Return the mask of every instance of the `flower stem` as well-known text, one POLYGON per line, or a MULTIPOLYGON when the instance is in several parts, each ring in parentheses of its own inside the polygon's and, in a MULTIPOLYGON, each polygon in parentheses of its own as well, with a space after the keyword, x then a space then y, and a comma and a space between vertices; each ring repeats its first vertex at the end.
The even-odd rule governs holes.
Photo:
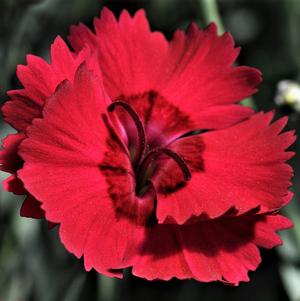
MULTIPOLYGON (((202 18, 205 23, 205 25, 207 25, 212 22, 216 23, 216 24, 218 28, 218 32, 219 34, 223 34, 225 32, 225 28, 218 8, 218 4, 216 0, 198 0, 200 17, 202 18)), ((247 106, 254 109, 256 108, 256 106, 253 100, 253 98, 249 97, 242 101, 241 102, 242 105, 247 106)))
POLYGON ((217 25, 219 34, 223 34, 225 31, 221 17, 218 9, 218 5, 216 0, 198 0, 198 1, 200 8, 200 14, 202 18, 203 18, 206 25, 207 25, 212 22, 215 22, 217 25))
POLYGON ((299 204, 299 201, 296 195, 295 194, 292 201, 289 205, 282 209, 282 212, 291 219, 294 224, 294 226, 293 228, 289 230, 291 235, 292 235, 293 239, 298 250, 300 250, 300 220, 299 207, 296 205, 299 204))
POLYGON ((114 278, 110 278, 102 275, 98 275, 98 293, 99 301, 111 301, 115 299, 115 288, 116 282, 114 278))

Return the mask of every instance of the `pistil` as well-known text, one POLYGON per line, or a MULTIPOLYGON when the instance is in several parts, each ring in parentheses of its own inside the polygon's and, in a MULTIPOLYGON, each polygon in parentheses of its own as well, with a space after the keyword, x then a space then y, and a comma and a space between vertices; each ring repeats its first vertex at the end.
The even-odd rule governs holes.
POLYGON ((109 112, 113 112, 118 106, 125 110, 129 115, 134 123, 138 134, 138 144, 140 145, 129 145, 129 149, 130 149, 134 150, 131 152, 132 156, 132 162, 133 166, 137 166, 144 155, 146 150, 146 136, 144 127, 138 115, 132 107, 126 103, 122 101, 115 101, 109 105, 107 109, 109 112))
MULTIPOLYGON (((128 104, 122 101, 116 101, 109 105, 107 109, 109 112, 113 112, 116 107, 120 107, 128 113, 132 120, 134 124, 137 131, 138 137, 137 142, 129 141, 128 146, 129 151, 131 155, 131 163, 135 173, 136 179, 136 194, 140 196, 144 194, 149 188, 148 184, 151 178, 154 174, 157 168, 157 160, 162 154, 172 159, 178 166, 181 170, 185 181, 189 181, 191 178, 191 173, 187 164, 184 159, 178 154, 172 150, 166 147, 158 147, 151 150, 147 150, 146 146, 147 144, 147 140, 144 126, 138 115, 132 107, 128 104)), ((129 140, 132 138, 132 133, 127 133, 129 140)))
POLYGON ((185 181, 189 181, 191 178, 191 173, 187 164, 183 158, 175 152, 170 149, 162 147, 161 148, 157 148, 152 150, 146 154, 146 155, 141 162, 141 163, 136 173, 137 183, 137 189, 136 187, 137 194, 139 194, 144 191, 144 187, 147 182, 154 172, 154 168, 152 167, 151 169, 151 164, 155 162, 161 155, 165 155, 174 160, 182 171, 183 175, 185 181))

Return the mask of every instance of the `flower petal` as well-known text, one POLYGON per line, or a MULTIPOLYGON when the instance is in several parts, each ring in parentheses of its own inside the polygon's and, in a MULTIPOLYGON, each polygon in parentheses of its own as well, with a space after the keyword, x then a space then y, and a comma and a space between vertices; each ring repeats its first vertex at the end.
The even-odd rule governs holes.
POLYGON ((51 65, 39 57, 32 55, 27 55, 27 66, 19 65, 17 69, 17 75, 22 84, 25 89, 8 91, 8 94, 11 99, 5 103, 2 108, 2 112, 6 121, 18 130, 23 131, 29 126, 34 118, 38 118, 42 116, 42 111, 46 98, 53 94, 59 83, 66 79, 73 81, 75 72, 79 65, 84 61, 88 61, 89 68, 98 74, 99 70, 95 65, 95 58, 89 50, 83 49, 78 55, 74 55, 63 40, 59 37, 57 37, 51 47, 51 65))
POLYGON ((11 134, 6 137, 2 142, 3 148, 0 152, 0 170, 11 173, 15 173, 22 164, 22 160, 18 154, 18 149, 21 142, 25 137, 25 135, 20 133, 16 134, 11 134))
POLYGON ((23 217, 34 218, 39 219, 43 219, 45 218, 45 214, 44 210, 40 207, 41 205, 41 203, 35 199, 32 195, 30 195, 26 197, 21 207, 20 214, 23 217))
POLYGON ((137 276, 152 280, 157 279, 168 280, 173 277, 181 279, 192 278, 204 282, 217 281, 221 281, 236 285, 241 281, 249 281, 248 272, 256 269, 261 260, 258 247, 271 248, 281 244, 280 238, 276 235, 276 231, 285 229, 291 227, 291 222, 287 219, 278 215, 245 215, 233 218, 222 218, 185 225, 158 225, 153 228, 149 228, 142 247, 139 258, 137 257, 133 267, 133 274, 137 276))
POLYGON ((241 214, 256 208, 261 213, 279 209, 286 204, 290 182, 293 172, 291 167, 284 162, 292 157, 293 153, 284 151, 296 140, 293 132, 280 133, 286 122, 285 117, 272 124, 273 112, 265 114, 259 112, 248 120, 226 129, 208 132, 203 134, 176 140, 171 147, 185 158, 192 171, 192 179, 184 185, 178 186, 182 181, 181 172, 172 161, 163 169, 155 182, 158 197, 157 216, 160 223, 173 220, 180 224, 185 223, 190 217, 202 215, 203 218, 216 218, 230 211, 236 214, 241 214))
MULTIPOLYGON (((28 139, 24 140, 20 148, 20 153, 25 162, 24 167, 18 174, 24 183, 26 189, 42 203, 41 207, 46 213, 46 220, 60 224, 60 237, 67 249, 78 257, 84 256, 86 269, 94 268, 103 273, 109 275, 113 273, 110 269, 119 269, 129 265, 133 255, 131 251, 134 247, 142 228, 133 224, 129 218, 116 215, 114 202, 111 196, 107 179, 100 167, 108 150, 107 143, 110 133, 102 117, 106 110, 107 97, 100 82, 88 71, 85 66, 81 66, 76 73, 73 86, 70 82, 63 82, 53 96, 49 98, 43 112, 43 119, 35 119, 32 126, 27 131, 28 139)), ((130 163, 126 153, 115 145, 116 153, 115 164, 122 162, 123 166, 111 166, 111 170, 122 170, 130 163)), ((131 177, 129 171, 122 173, 123 177, 118 184, 123 193, 130 193, 134 189, 129 185, 131 181, 125 179, 131 177), (126 183, 122 185, 122 180, 126 183)))
POLYGON ((86 45, 98 51, 99 63, 103 72, 104 82, 109 95, 112 99, 136 97, 153 91, 181 110, 183 114, 191 117, 197 128, 221 128, 235 123, 249 116, 254 112, 248 108, 233 104, 257 92, 256 87, 261 80, 260 72, 256 69, 243 66, 239 67, 232 66, 239 52, 239 48, 235 48, 232 37, 227 33, 219 37, 215 25, 211 24, 207 29, 201 30, 194 24, 190 26, 186 33, 177 30, 171 42, 167 42, 161 33, 151 32, 144 11, 140 10, 132 17, 124 10, 117 21, 112 13, 106 8, 102 10, 100 19, 96 18, 94 24, 95 34, 82 24, 72 27, 69 40, 77 52, 86 45), (225 118, 222 114, 222 105, 231 105, 230 109, 232 113, 225 118))
MULTIPOLYGON (((256 87, 262 79, 259 71, 253 68, 243 66, 237 67, 232 66, 239 52, 239 48, 234 48, 234 43, 230 34, 226 33, 222 36, 218 37, 216 25, 212 24, 204 30, 199 29, 196 24, 192 24, 185 33, 177 31, 169 45, 169 50, 163 68, 167 72, 160 74, 158 90, 168 99, 185 113, 192 117, 195 122, 199 121, 204 123, 203 118, 208 124, 211 117, 207 117, 205 112, 209 107, 212 115, 213 115, 212 107, 220 105, 231 105, 251 95, 257 91, 256 87)), ((235 107, 245 111, 240 117, 237 114, 232 120, 228 120, 227 126, 243 119, 247 114, 252 115, 248 108, 235 106, 235 107)), ((219 117, 219 122, 222 122, 218 110, 213 118, 219 117)), ((211 128, 218 128, 222 126, 217 123, 211 128)), ((198 128, 202 128, 199 123, 198 128)))
POLYGON ((3 182, 3 189, 9 192, 12 192, 17 195, 22 195, 26 194, 26 190, 24 189, 22 181, 14 174, 15 175, 12 175, 4 181, 3 182))
POLYGON ((156 81, 162 64, 166 54, 168 45, 166 40, 162 34, 157 32, 151 32, 143 10, 138 11, 132 19, 129 14, 125 9, 121 14, 119 22, 116 19, 111 11, 105 8, 101 12, 101 19, 95 18, 94 24, 96 33, 96 36, 87 28, 82 25, 71 27, 71 34, 69 37, 71 44, 78 53, 87 43, 92 48, 98 50, 99 56, 99 61, 103 74, 105 87, 109 95, 112 99, 116 99, 121 95, 130 95, 148 91, 149 89, 154 88, 151 84, 156 81))

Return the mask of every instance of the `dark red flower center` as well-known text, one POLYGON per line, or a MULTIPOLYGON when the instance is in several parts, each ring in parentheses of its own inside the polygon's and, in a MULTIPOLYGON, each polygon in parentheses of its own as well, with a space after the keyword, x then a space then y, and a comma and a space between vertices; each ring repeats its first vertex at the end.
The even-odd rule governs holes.
POLYGON ((108 193, 115 207, 116 214, 128 218, 142 225, 152 223, 155 219, 155 215, 158 195, 164 196, 172 194, 184 188, 192 177, 192 173, 203 171, 202 155, 203 147, 201 135, 193 135, 191 139, 184 139, 192 133, 185 133, 194 127, 188 117, 157 93, 151 91, 140 95, 123 97, 124 101, 117 100, 110 104, 107 109, 109 113, 108 124, 111 124, 111 130, 116 134, 107 139, 107 151, 100 166, 101 170, 104 174, 108 185, 108 193), (129 160, 126 160, 124 154, 128 154, 129 160))
POLYGON ((136 182, 136 196, 143 196, 147 189, 149 180, 154 173, 156 168, 157 159, 163 155, 164 155, 174 160, 182 171, 184 180, 187 181, 191 179, 191 173, 188 166, 182 157, 178 154, 172 150, 167 147, 156 147, 151 149, 151 145, 147 143, 147 137, 145 131, 144 125, 135 111, 130 105, 122 101, 117 101, 108 106, 108 111, 110 112, 114 111, 116 107, 120 107, 124 109, 128 114, 132 120, 134 124, 136 129, 137 139, 133 139, 135 135, 131 135, 131 130, 127 135, 129 142, 129 151, 133 168, 135 172, 136 182))

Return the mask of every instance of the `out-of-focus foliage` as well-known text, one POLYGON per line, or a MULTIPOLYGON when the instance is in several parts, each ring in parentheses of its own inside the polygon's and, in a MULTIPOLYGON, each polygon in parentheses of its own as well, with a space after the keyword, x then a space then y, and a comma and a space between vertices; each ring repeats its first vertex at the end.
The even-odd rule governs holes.
MULTIPOLYGON (((102 7, 107 4, 117 15, 124 7, 133 12, 140 8, 146 9, 152 28, 163 31, 169 39, 176 28, 184 28, 193 20, 203 27, 211 20, 215 21, 233 34, 237 44, 243 47, 239 60, 239 64, 247 64, 261 69, 264 75, 264 81, 254 99, 256 106, 260 109, 267 110, 276 107, 274 100, 278 82, 284 79, 300 82, 300 0, 223 0, 216 2, 212 0, 137 0, 119 1, 75 0, 0 0, 0 98, 2 102, 6 100, 5 91, 19 86, 15 76, 16 65, 25 63, 27 53, 33 53, 47 58, 49 54, 49 46, 57 34, 67 37, 70 24, 82 21, 91 26, 93 16, 97 15, 102 7)), ((96 300, 100 301, 125 300, 170 300, 174 301, 189 300, 261 300, 266 301, 287 300, 300 301, 300 204, 298 200, 300 193, 299 155, 293 159, 292 163, 295 168, 294 189, 296 196, 293 202, 284 212, 295 222, 295 229, 282 234, 286 244, 276 251, 263 251, 263 263, 255 273, 251 273, 252 282, 239 285, 238 289, 219 284, 202 284, 192 281, 149 282, 132 277, 128 274, 123 281, 111 279, 97 275, 94 271, 88 273, 84 271, 83 264, 65 251, 58 239, 57 228, 49 232, 45 222, 20 218, 19 211, 22 197, 17 197, 0 190, 0 301, 63 301, 96 300)), ((287 113, 290 117, 289 127, 300 131, 299 112, 288 104, 276 108, 278 117, 287 113)), ((13 130, 1 124, 1 139, 13 130)), ((300 146, 298 141, 294 148, 299 153, 300 146)), ((1 180, 8 176, 1 172, 1 180)))

